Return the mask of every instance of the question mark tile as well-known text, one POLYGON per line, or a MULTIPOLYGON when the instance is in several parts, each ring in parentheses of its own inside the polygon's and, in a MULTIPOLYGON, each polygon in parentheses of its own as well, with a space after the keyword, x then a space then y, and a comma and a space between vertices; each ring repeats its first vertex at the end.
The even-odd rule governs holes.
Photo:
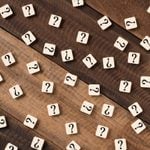
POLYGON ((150 88, 150 76, 141 76, 140 79, 140 87, 145 88, 150 88))
POLYGON ((56 48, 56 45, 51 43, 45 43, 43 49, 43 54, 51 56, 54 56, 56 48))
POLYGON ((56 103, 52 104, 47 105, 48 115, 51 116, 56 116, 60 114, 60 109, 58 104, 56 103))
POLYGON ((51 14, 49 21, 48 25, 49 24, 51 26, 58 28, 60 27, 62 21, 62 17, 54 14, 51 14))
POLYGON ((32 129, 34 128, 36 124, 38 119, 35 117, 28 114, 25 119, 23 124, 28 127, 32 129))
POLYGON ((128 63, 131 64, 139 64, 140 62, 140 53, 133 52, 129 52, 128 55, 128 63))
POLYGON ((139 134, 146 129, 146 127, 142 120, 141 119, 137 119, 136 121, 131 124, 131 126, 136 133, 139 134))
POLYGON ((125 138, 119 138, 121 139, 116 139, 114 140, 115 146, 115 150, 127 150, 127 143, 125 138))
POLYGON ((105 116, 112 117, 114 112, 115 107, 112 105, 107 104, 103 104, 101 114, 105 116))
POLYGON ((78 78, 77 76, 70 73, 67 73, 64 80, 64 84, 66 85, 73 86, 71 87, 75 86, 78 78))
POLYGON ((124 21, 126 29, 129 30, 137 28, 137 22, 135 17, 128 17, 130 18, 125 18, 124 21))
POLYGON ((66 150, 80 150, 81 149, 80 145, 75 142, 76 141, 72 141, 67 145, 66 150))
POLYGON ((33 139, 31 143, 31 148, 35 149, 36 150, 42 150, 44 145, 45 140, 41 138, 35 136, 34 138, 33 136, 33 139))
POLYGON ((9 89, 9 92, 13 99, 16 99, 22 96, 23 95, 23 91, 20 85, 18 85, 18 84, 14 86, 9 89))
POLYGON ((74 60, 73 51, 70 49, 66 49, 68 50, 62 50, 61 53, 62 61, 65 62, 69 62, 74 60))
POLYGON ((42 87, 41 92, 48 93, 53 93, 54 87, 54 82, 48 81, 43 81, 42 83, 42 87))
POLYGON ((147 9, 147 13, 149 13, 150 15, 150 5, 147 9))
POLYGON ((31 45, 32 43, 36 41, 36 37, 34 35, 31 31, 26 32, 24 35, 21 36, 21 37, 23 41, 24 41, 26 45, 31 45))
POLYGON ((72 0, 72 3, 73 7, 77 7, 85 5, 84 4, 84 0, 72 0))
POLYGON ((24 6, 23 5, 22 9, 24 17, 30 17, 35 15, 35 10, 33 6, 33 4, 29 4, 24 6))
POLYGON ((140 45, 146 50, 149 51, 150 49, 150 37, 149 36, 145 36, 141 42, 140 41, 140 45))
POLYGON ((4 80, 2 75, 0 73, 0 82, 3 82, 4 80))
POLYGON ((138 115, 143 112, 143 110, 141 106, 140 106, 138 102, 136 102, 134 103, 128 107, 128 109, 130 112, 134 117, 138 115))
POLYGON ((88 42, 89 37, 89 33, 81 31, 78 31, 76 39, 76 42, 83 44, 87 44, 88 42))
POLYGON ((6 145, 4 150, 18 150, 18 147, 14 145, 11 143, 7 143, 7 145, 6 145))
POLYGON ((26 64, 29 74, 34 74, 40 72, 40 67, 37 61, 33 61, 31 62, 27 64, 26 64))
POLYGON ((90 69, 91 68, 97 63, 97 61, 92 54, 88 54, 85 58, 82 59, 83 64, 84 63, 86 67, 90 69))
POLYGON ((122 51, 124 51, 128 44, 128 41, 123 38, 119 36, 116 40, 114 44, 114 47, 122 51))
POLYGON ((0 8, 0 13, 2 17, 3 18, 7 18, 13 15, 13 11, 12 10, 8 4, 6 4, 1 7, 0 8))
POLYGON ((105 57, 102 59, 103 63, 103 68, 106 69, 111 69, 115 68, 115 62, 114 57, 105 57))
POLYGON ((97 22, 98 24, 102 30, 106 30, 108 28, 112 25, 112 23, 108 17, 106 16, 104 16, 100 18, 97 22))
POLYGON ((89 84, 88 87, 88 94, 91 96, 99 96, 101 94, 100 91, 100 84, 89 84))
POLYGON ((1 57, 2 60, 5 66, 10 66, 16 62, 16 61, 12 53, 10 52, 7 53, 1 57))
POLYGON ((65 124, 66 134, 68 135, 77 134, 78 132, 77 123, 75 122, 70 122, 65 124))
POLYGON ((5 116, 0 116, 0 129, 3 128, 7 127, 7 122, 5 116))
POLYGON ((120 92, 129 93, 131 92, 132 84, 132 82, 130 81, 125 80, 121 80, 120 83, 119 90, 120 92))
POLYGON ((96 131, 95 135, 98 137, 106 139, 109 131, 109 128, 105 126, 101 125, 98 125, 96 131))
POLYGON ((82 103, 82 107, 81 105, 80 111, 86 114, 91 115, 91 113, 92 113, 94 108, 94 104, 91 103, 87 101, 85 101, 82 103))

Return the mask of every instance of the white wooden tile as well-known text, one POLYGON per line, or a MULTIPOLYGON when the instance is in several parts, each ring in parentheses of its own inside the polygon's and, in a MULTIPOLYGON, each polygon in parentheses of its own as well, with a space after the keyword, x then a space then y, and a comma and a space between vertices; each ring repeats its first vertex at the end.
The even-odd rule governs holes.
POLYGON ((72 0, 72 3, 73 7, 77 7, 85 5, 84 4, 84 0, 72 0))
POLYGON ((115 62, 114 57, 105 57, 102 59, 103 63, 103 68, 106 69, 111 69, 115 68, 115 62))
POLYGON ((128 17, 130 18, 125 18, 124 21, 126 29, 129 30, 134 29, 138 27, 137 22, 135 17, 128 17))
POLYGON ((37 61, 33 61, 31 62, 27 64, 26 64, 29 74, 34 74, 40 72, 40 67, 37 61))
POLYGON ((83 64, 84 63, 86 67, 90 69, 91 68, 97 63, 97 61, 92 54, 88 54, 85 58, 82 59, 83 64))
POLYGON ((146 129, 146 127, 142 120, 141 119, 137 119, 136 121, 131 124, 131 126, 136 133, 139 134, 146 129))
POLYGON ((150 76, 141 76, 140 79, 140 87, 145 88, 150 88, 150 76))
POLYGON ((100 91, 100 84, 89 84, 88 87, 88 94, 91 96, 99 96, 101 94, 100 91))
POLYGON ((77 85, 76 84, 78 76, 77 78, 77 76, 70 73, 67 73, 64 80, 64 84, 74 87, 73 86, 77 85))
POLYGON ((56 116, 60 114, 60 110, 59 105, 58 103, 53 103, 55 104, 51 104, 47 105, 48 115, 51 116, 56 116))
POLYGON ((87 101, 85 101, 82 103, 82 107, 81 105, 80 111, 86 114, 91 115, 91 113, 92 113, 94 108, 94 104, 91 103, 87 101))
POLYGON ((53 93, 54 89, 54 82, 48 81, 43 81, 42 83, 42 87, 41 92, 48 93, 53 93))
POLYGON ((119 90, 120 92, 129 93, 131 92, 132 84, 132 82, 130 81, 125 80, 121 80, 120 83, 119 90))
POLYGON ((77 134, 78 132, 77 123, 75 122, 70 122, 65 124, 66 134, 68 135, 77 134))
POLYGON ((16 84, 18 85, 15 85, 9 89, 9 92, 13 99, 16 99, 20 97, 24 94, 22 89, 20 85, 16 84))
POLYGON ((55 14, 51 14, 49 21, 48 25, 49 24, 51 26, 58 28, 60 27, 62 21, 62 17, 55 14))
POLYGON ((138 102, 136 102, 134 103, 128 107, 128 109, 130 112, 134 117, 142 113, 143 111, 142 107, 140 106, 138 102))
POLYGON ((13 15, 13 11, 9 5, 7 4, 6 4, 0 7, 0 13, 2 17, 3 18, 7 18, 13 15))
POLYGON ((114 140, 115 146, 115 150, 127 150, 127 142, 125 138, 119 138, 121 139, 116 139, 114 140))
POLYGON ((7 123, 6 118, 5 116, 0 116, 0 129, 3 128, 7 127, 7 123))
POLYGON ((4 81, 3 77, 0 73, 0 83, 4 81))
POLYGON ((18 147, 11 143, 7 143, 7 145, 6 145, 4 150, 18 150, 18 147))
POLYGON ((28 127, 32 129, 36 126, 38 118, 37 120, 37 118, 33 116, 28 114, 25 119, 23 124, 28 127))
POLYGON ((72 141, 67 145, 66 150, 80 150, 81 149, 80 145, 75 142, 76 141, 72 141))
POLYGON ((122 51, 124 51, 128 44, 128 41, 123 38, 119 36, 116 40, 114 44, 114 47, 122 51))
POLYGON ((5 66, 10 66, 16 62, 15 58, 11 52, 7 52, 9 53, 4 54, 1 58, 5 66))
POLYGON ((139 64, 140 62, 140 53, 134 52, 129 52, 128 55, 128 63, 133 64, 139 64))
POLYGON ((22 9, 24 17, 30 17, 35 15, 35 10, 33 4, 26 4, 28 5, 22 6, 22 9))
POLYGON ((150 5, 147 9, 147 13, 149 13, 150 15, 150 5))
POLYGON ((140 41, 140 45, 146 50, 149 51, 150 49, 150 37, 149 36, 145 36, 141 42, 140 41))
POLYGON ((76 39, 76 42, 84 44, 87 44, 89 39, 89 33, 81 31, 78 31, 76 39))
POLYGON ((72 49, 68 49, 66 50, 62 50, 61 53, 61 57, 63 62, 69 62, 74 60, 73 52, 72 49))
POLYGON ((36 150, 42 150, 44 145, 45 140, 41 138, 35 136, 33 139, 31 144, 31 148, 35 149, 36 150))
POLYGON ((107 104, 103 104, 101 114, 105 116, 112 117, 114 112, 115 107, 113 105, 107 104))
POLYGON ((43 54, 51 56, 54 56, 56 48, 56 45, 51 43, 45 43, 43 49, 43 54))
POLYGON ((105 126, 101 125, 98 125, 96 131, 95 135, 98 137, 106 139, 109 131, 109 128, 105 126))
POLYGON ((100 27, 102 30, 106 30, 108 28, 112 25, 112 23, 108 17, 106 16, 104 16, 97 21, 97 22, 100 27))
POLYGON ((24 41, 26 45, 30 45, 37 40, 36 39, 36 38, 34 34, 30 31, 27 32, 23 35, 21 37, 23 41, 24 41))

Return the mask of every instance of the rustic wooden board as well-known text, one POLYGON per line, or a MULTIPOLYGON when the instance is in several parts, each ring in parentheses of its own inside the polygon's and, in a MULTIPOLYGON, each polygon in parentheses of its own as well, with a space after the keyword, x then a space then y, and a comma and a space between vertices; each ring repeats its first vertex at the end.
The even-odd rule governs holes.
POLYGON ((134 102, 138 101, 144 110, 144 113, 139 117, 148 123, 150 123, 150 113, 149 109, 150 105, 149 99, 150 99, 149 89, 141 89, 139 85, 140 75, 150 75, 150 68, 148 67, 150 64, 150 57, 149 53, 139 46, 140 40, 130 34, 115 23, 111 28, 104 32, 100 29, 96 23, 96 20, 102 16, 89 7, 85 6, 79 9, 73 8, 71 4, 67 1, 61 0, 57 1, 53 0, 50 1, 46 0, 33 2, 37 12, 37 16, 29 19, 23 17, 21 6, 30 2, 29 0, 23 1, 15 1, 1 0, 0 5, 7 3, 14 9, 15 15, 10 18, 5 20, 1 18, 0 21, 0 26, 14 35, 20 39, 21 35, 30 30, 36 35, 38 40, 33 46, 34 49, 41 53, 45 42, 49 42, 56 43, 57 47, 57 52, 54 58, 48 57, 48 58, 66 69, 71 72, 78 75, 80 79, 88 83, 100 83, 102 86, 102 93, 108 97, 109 97, 122 106, 126 108, 134 102), (75 56, 75 61, 71 63, 62 63, 60 56, 60 50, 69 48, 72 48, 74 52, 75 56), (123 94, 118 91, 119 83, 121 79, 131 80, 133 83, 133 88, 132 93, 128 94, 123 94), (124 37, 129 41, 129 45, 125 51, 126 52, 121 52, 113 47, 113 43, 119 35, 124 37), (127 52, 132 51, 140 52, 142 56, 140 65, 131 65, 127 64, 127 52), (87 69, 81 61, 88 53, 92 53, 96 58, 100 62, 92 69, 87 69), (63 17, 63 24, 60 29, 56 29, 52 27, 48 26, 48 22, 49 18, 52 13, 59 15, 63 17), (101 59, 106 56, 114 56, 116 60, 116 68, 111 70, 102 70, 102 63, 101 59), (87 46, 82 45, 75 42, 76 35, 79 30, 86 31, 90 33, 90 40, 87 46))
MULTIPOLYGON (((27 113, 39 118, 39 123, 34 131, 42 137, 49 141, 53 141, 54 144, 58 145, 60 149, 64 149, 67 144, 72 140, 74 140, 82 146, 83 150, 107 150, 114 149, 113 139, 123 137, 127 139, 128 145, 129 150, 138 150, 136 149, 144 150, 148 150, 150 146, 149 140, 150 136, 150 129, 148 124, 146 122, 147 129, 139 135, 136 135, 132 129, 131 130, 130 124, 137 118, 133 118, 130 113, 117 104, 112 101, 104 96, 96 97, 92 97, 88 96, 87 91, 87 85, 79 79, 76 87, 69 87, 63 84, 64 77, 67 71, 62 68, 46 58, 24 44, 11 35, 1 29, 0 30, 0 56, 10 51, 15 55, 17 62, 14 66, 9 67, 5 67, 1 61, 0 64, 1 72, 5 78, 5 82, 0 85, 0 107, 22 123, 27 113), (13 100, 9 94, 8 89, 16 83, 20 84, 24 91, 25 95, 17 100, 13 100), (79 129, 79 134, 71 136, 66 136, 65 131, 64 124, 71 121, 77 121, 79 129), (54 94, 48 95, 40 92, 41 88, 41 84, 43 80, 49 80, 54 81, 55 85, 55 89, 54 94), (29 75, 25 64, 33 60, 37 60, 40 64, 42 72, 35 75, 29 75), (105 117, 100 114, 101 108, 103 103, 106 103, 114 105, 116 109, 113 118, 109 118, 105 117), (96 105, 93 114, 89 116, 80 112, 80 106, 84 100, 88 100, 96 105), (107 139, 101 139, 96 137, 95 134, 96 128, 98 124, 101 124, 110 127, 110 132, 107 139), (61 110, 61 115, 56 117, 49 117, 47 111, 46 106, 51 103, 55 103, 59 103, 61 110)), ((13 125, 13 121, 10 120, 8 131, 11 126, 15 129, 15 125, 13 125)), ((23 146, 25 146, 20 144, 20 149, 25 150, 23 146)), ((18 140, 16 139, 23 134, 16 136, 14 140, 18 140)), ((24 135, 29 141, 28 136, 24 135)), ((23 130, 22 133, 26 134, 23 130)), ((19 128, 22 128, 21 124, 19 128)))
POLYGON ((112 1, 104 0, 86 0, 86 3, 94 9, 101 13, 110 17, 114 22, 118 24, 122 27, 125 28, 124 23, 124 19, 130 17, 134 16, 137 18, 138 24, 138 28, 134 30, 133 30, 128 31, 132 33, 136 36, 141 39, 145 37, 146 35, 150 35, 150 17, 148 13, 146 11, 150 5, 150 0, 122 0, 124 1, 118 0, 110 0, 112 1))

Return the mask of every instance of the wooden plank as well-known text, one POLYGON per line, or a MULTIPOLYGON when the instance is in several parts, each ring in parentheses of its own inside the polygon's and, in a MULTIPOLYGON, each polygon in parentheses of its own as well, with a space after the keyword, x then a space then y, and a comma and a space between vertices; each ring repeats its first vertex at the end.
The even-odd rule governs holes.
POLYGON ((83 150, 87 150, 112 149, 114 145, 113 139, 123 137, 127 139, 129 149, 135 150, 139 149, 146 150, 150 147, 149 139, 150 135, 150 129, 148 124, 146 122, 147 129, 139 135, 136 135, 134 131, 131 129, 130 124, 137 118, 133 118, 130 113, 117 104, 112 101, 104 96, 94 97, 88 96, 87 89, 87 85, 79 79, 76 87, 69 87, 63 84, 64 77, 67 71, 62 68, 38 53, 31 48, 28 47, 11 35, 0 29, 0 57, 7 52, 10 51, 14 54, 17 60, 17 64, 11 67, 5 67, 1 61, 0 64, 1 72, 5 78, 5 82, 0 85, 0 90, 2 94, 0 94, 0 107, 17 119, 22 122, 27 114, 31 114, 39 119, 39 123, 34 131, 51 141, 51 140, 62 149, 72 140, 74 140, 81 145, 83 150), (20 84, 25 94, 24 96, 17 100, 13 100, 9 94, 8 89, 16 83, 20 84), (35 75, 29 75, 25 64, 33 60, 37 60, 39 62, 42 69, 42 72, 35 75), (41 88, 41 84, 43 80, 52 80, 55 84, 55 89, 54 94, 49 95, 40 92, 41 88), (113 118, 108 118, 100 115, 101 108, 103 103, 106 103, 114 105, 116 109, 113 118), (71 121, 76 121, 78 125, 79 130, 79 134, 72 136, 66 136, 64 124, 71 121), (84 114, 79 111, 81 105, 84 100, 87 100, 95 104, 96 108, 91 116, 84 114), (95 134, 96 128, 98 124, 101 124, 110 127, 110 132, 107 139, 101 139, 96 137, 95 134), (61 110, 61 115, 56 117, 49 117, 48 115, 46 106, 52 103, 59 103, 61 110))
POLYGON ((144 1, 138 0, 122 0, 124 1, 116 0, 111 0, 111 2, 106 0, 86 0, 86 3, 91 7, 102 14, 105 15, 109 16, 113 21, 122 27, 125 28, 124 21, 124 19, 130 17, 134 16, 137 18, 138 24, 138 28, 134 30, 129 30, 129 32, 133 34, 139 38, 142 39, 147 35, 150 35, 150 33, 149 26, 150 28, 149 14, 146 12, 148 8, 150 5, 150 1, 148 0, 142 0, 144 1))
MULTIPOLYGON (((0 129, 0 148, 3 150, 7 144, 7 143, 11 143, 15 145, 21 150, 32 150, 31 146, 30 148, 31 142, 33 137, 36 136, 43 138, 42 136, 38 134, 34 131, 27 128, 19 121, 17 120, 9 114, 8 113, 4 111, 0 108, 0 115, 4 115, 6 117, 8 126, 6 128, 0 129)), ((47 140, 44 145, 44 150, 60 150, 60 148, 53 143, 47 140)))
MULTIPOLYGON (((48 1, 40 1, 33 3, 37 11, 37 16, 29 19, 23 17, 22 13, 21 6, 30 2, 27 0, 26 2, 22 1, 18 1, 8 2, 13 8, 16 15, 6 20, 0 18, 0 26, 2 27, 16 36, 20 39, 21 35, 30 30, 36 35, 38 40, 33 46, 34 49, 41 53, 45 42, 49 42, 57 44, 57 52, 55 57, 47 57, 64 68, 73 73, 78 75, 80 79, 88 83, 100 83, 102 86, 102 93, 108 97, 112 99, 120 105, 127 109, 127 107, 133 103, 133 102, 138 101, 144 110, 144 113, 139 117, 148 123, 150 123, 150 112, 149 110, 150 104, 148 100, 150 99, 149 89, 141 89, 139 85, 140 75, 150 75, 150 68, 148 67, 150 64, 150 57, 148 53, 139 46, 139 39, 133 36, 120 27, 114 24, 114 26, 105 32, 100 29, 97 24, 96 21, 101 15, 94 11, 90 7, 86 6, 81 9, 77 9, 73 8, 71 4, 66 1, 62 0, 58 2, 54 0, 48 1), (69 48, 72 48, 74 52, 75 56, 75 61, 71 63, 62 63, 60 56, 60 50, 69 48), (63 17, 64 22, 60 29, 54 28, 47 25, 51 13, 57 14, 63 17), (89 42, 87 46, 85 46, 75 42, 76 35, 79 30, 83 30, 89 32, 91 37, 89 42), (119 83, 121 79, 129 80, 133 82, 133 91, 129 94, 123 94, 118 91, 119 83), (141 65, 131 65, 127 64, 127 53, 130 51, 135 51, 141 53, 141 65), (102 70, 102 57, 106 56, 114 56, 116 60, 116 68, 111 70, 102 70), (121 52, 113 47, 114 42, 118 36, 122 36, 129 41, 129 45, 125 52, 121 52), (83 57, 84 57, 91 52, 95 56, 99 63, 92 69, 87 69, 82 62, 83 57)), ((1 5, 8 1, 1 0, 1 5)))

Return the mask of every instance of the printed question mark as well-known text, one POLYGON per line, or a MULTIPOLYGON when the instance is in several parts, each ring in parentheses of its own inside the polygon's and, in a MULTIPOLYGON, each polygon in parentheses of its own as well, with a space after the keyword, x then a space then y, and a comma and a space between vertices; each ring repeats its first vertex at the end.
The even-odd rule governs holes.
POLYGON ((36 65, 35 63, 34 66, 28 68, 31 69, 37 69, 38 67, 37 63, 36 65))
POLYGON ((131 22, 133 21, 128 21, 127 20, 126 25, 129 26, 133 23, 134 25, 135 21, 131 22))
POLYGON ((38 143, 40 142, 39 138, 35 144, 34 143, 34 148, 37 148, 35 149, 39 148, 39 147, 38 143))
POLYGON ((70 60, 70 57, 68 55, 68 51, 64 51, 66 52, 65 58, 66 60, 70 60))
POLYGON ((103 23, 100 24, 101 27, 103 24, 107 24, 108 23, 108 19, 105 18, 103 23))
POLYGON ((33 124, 35 123, 30 119, 32 118, 27 118, 26 121, 27 123, 31 122, 33 124))
POLYGON ((121 46, 119 47, 123 47, 121 48, 125 47, 125 43, 123 42, 124 43, 120 43, 119 41, 115 41, 121 46))
POLYGON ((25 8, 28 12, 28 15, 30 15, 30 6, 26 6, 25 8))
POLYGON ((94 89, 90 89, 90 91, 93 91, 97 93, 99 92, 99 88, 97 87, 94 89))
POLYGON ((10 145, 9 148, 10 150, 14 150, 14 146, 10 145))
POLYGON ((0 124, 4 124, 5 122, 4 118, 3 120, 2 118, 0 121, 0 124))
POLYGON ((103 127, 102 127, 100 129, 102 132, 100 134, 101 137, 102 135, 105 131, 106 129, 103 127))
POLYGON ((137 112, 135 113, 138 113, 137 106, 136 105, 132 105, 131 108, 137 112))
POLYGON ((109 68, 113 65, 109 63, 109 58, 107 58, 107 62, 106 66, 109 68))
POLYGON ((69 124, 69 128, 71 128, 71 133, 73 133, 74 124, 69 124))
POLYGON ((83 107, 84 107, 89 111, 93 110, 92 109, 92 107, 90 106, 83 105, 83 107))
POLYGON ((77 4, 80 5, 80 0, 77 0, 77 4))
POLYGON ((118 143, 120 145, 120 149, 122 149, 123 141, 121 140, 119 140, 118 143))
POLYGON ((15 96, 19 96, 20 94, 20 92, 16 90, 15 86, 14 89, 13 87, 15 96))
POLYGON ((111 113, 108 111, 110 107, 109 105, 106 110, 103 112, 107 115, 109 115, 111 113))
POLYGON ((68 146, 74 150, 76 150, 75 145, 72 143, 68 146))
POLYGON ((144 39, 143 42, 145 45, 147 43, 150 47, 150 44, 148 40, 149 39, 144 39))
POLYGON ((91 57, 86 57, 86 61, 89 61, 91 64, 92 66, 93 64, 91 60, 91 57))
POLYGON ((58 16, 54 16, 53 19, 54 17, 54 21, 53 25, 55 25, 55 23, 59 20, 58 16))
POLYGON ((31 42, 33 41, 30 39, 30 34, 26 33, 28 34, 25 34, 25 38, 29 39, 30 43, 31 42))
POLYGON ((43 47, 48 50, 50 51, 48 52, 53 52, 54 50, 54 48, 53 47, 49 48, 47 47, 43 47))
POLYGON ((76 81, 73 79, 69 76, 67 76, 66 79, 68 82, 69 80, 76 81))
POLYGON ((5 57, 4 58, 8 60, 9 63, 11 63, 10 56, 9 55, 5 55, 5 57))
POLYGON ((2 14, 10 12, 10 8, 8 7, 6 7, 6 10, 2 12, 2 14))
POLYGON ((137 54, 132 54, 133 60, 133 64, 137 56, 137 54))
POLYGON ((143 125, 143 123, 139 122, 137 128, 136 126, 135 130, 142 127, 143 125))
POLYGON ((82 31, 81 36, 81 42, 83 42, 83 40, 86 36, 86 33, 83 33, 82 31))
POLYGON ((126 81, 122 83, 125 85, 125 86, 123 90, 126 91, 127 85, 128 87, 128 82, 126 81))
POLYGON ((53 114, 55 114, 56 106, 55 105, 51 105, 51 109, 53 109, 53 114))
POLYGON ((148 81, 145 79, 143 79, 142 82, 142 84, 150 83, 150 81, 148 81))
POLYGON ((48 90, 51 85, 50 83, 46 83, 45 86, 46 84, 46 92, 48 92, 48 90))

